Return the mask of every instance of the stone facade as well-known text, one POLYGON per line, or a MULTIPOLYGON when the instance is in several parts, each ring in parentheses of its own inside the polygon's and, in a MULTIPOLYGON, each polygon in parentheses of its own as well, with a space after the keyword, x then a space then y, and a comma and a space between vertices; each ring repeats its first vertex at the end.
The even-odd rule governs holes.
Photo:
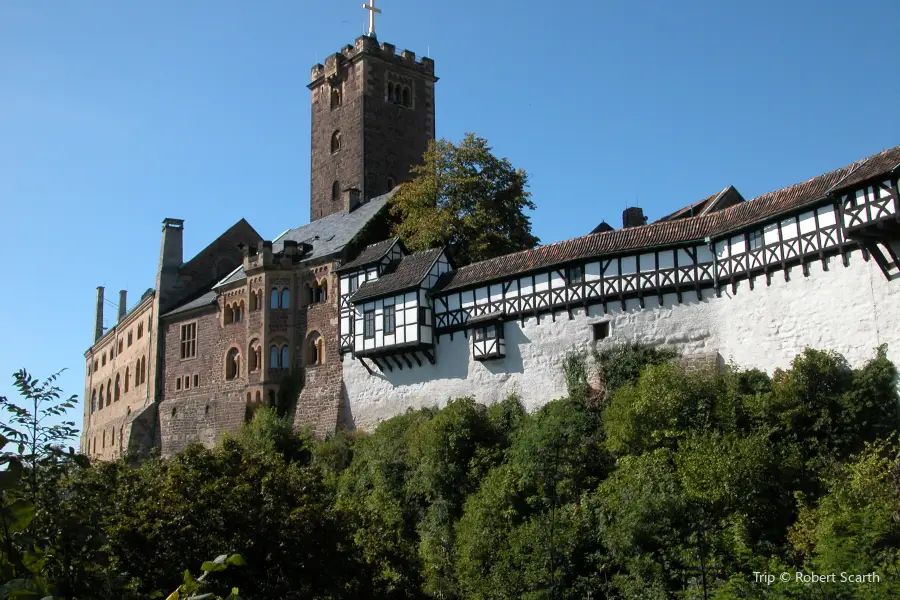
POLYGON ((380 44, 372 37, 362 36, 339 52, 326 58, 325 65, 314 65, 311 76, 311 172, 310 221, 347 209, 342 202, 343 191, 352 188, 360 191, 362 202, 383 194, 408 178, 411 166, 421 164, 423 155, 435 134, 434 62, 426 57, 417 61, 415 54, 407 50, 398 55, 394 46, 387 43, 380 44))

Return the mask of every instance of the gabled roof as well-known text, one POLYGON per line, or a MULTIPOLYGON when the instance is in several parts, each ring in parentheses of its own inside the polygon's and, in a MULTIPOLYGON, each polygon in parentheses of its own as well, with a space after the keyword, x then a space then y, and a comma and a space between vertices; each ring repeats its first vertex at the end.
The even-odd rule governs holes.
POLYGON ((394 237, 382 241, 371 244, 362 250, 356 258, 336 270, 336 272, 348 271, 357 268, 373 263, 379 262, 383 258, 389 253, 394 244, 399 242, 399 237, 394 237))
POLYGON ((900 161, 900 145, 810 180, 762 195, 752 200, 739 203, 719 211, 693 217, 658 221, 648 225, 589 235, 507 255, 472 264, 444 274, 435 287, 435 291, 446 291, 483 283, 570 261, 673 244, 701 241, 708 237, 720 236, 823 199, 833 192, 896 168, 900 161))
POLYGON ((423 251, 404 257, 397 265, 396 269, 378 279, 365 282, 351 298, 351 302, 356 303, 365 300, 400 292, 420 285, 427 275, 434 264, 443 252, 443 248, 436 248, 423 251))
POLYGON ((741 194, 733 186, 729 186, 722 190, 701 200, 657 220, 657 222, 674 220, 689 217, 702 216, 712 212, 726 208, 745 201, 741 194))
MULTIPOLYGON (((335 213, 294 229, 287 230, 273 242, 273 253, 277 254, 283 250, 285 239, 310 244, 313 249, 299 261, 304 262, 331 256, 340 252, 358 235, 369 222, 385 208, 392 192, 372 199, 350 213, 335 213)), ((242 266, 234 272, 217 283, 215 288, 247 278, 242 266)))

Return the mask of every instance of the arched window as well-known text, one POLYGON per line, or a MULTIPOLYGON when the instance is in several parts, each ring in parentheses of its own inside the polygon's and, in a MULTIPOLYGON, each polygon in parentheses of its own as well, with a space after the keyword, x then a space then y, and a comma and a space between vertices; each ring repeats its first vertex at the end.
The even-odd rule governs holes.
POLYGON ((232 347, 229 351, 226 357, 226 379, 232 380, 238 377, 240 373, 240 357, 238 349, 232 347))
POLYGON ((322 360, 323 342, 321 336, 317 331, 310 334, 307 340, 306 361, 307 366, 314 366, 322 364, 322 360))
POLYGON ((121 375, 117 374, 115 380, 115 386, 114 399, 115 401, 119 401, 120 397, 120 376, 121 375))
POLYGON ((131 368, 127 367, 126 368, 124 379, 124 391, 126 394, 129 390, 130 369, 131 368))
POLYGON ((234 319, 234 314, 232 308, 230 304, 225 304, 223 311, 223 323, 228 324, 232 323, 234 319))
POLYGON ((254 312, 257 308, 257 297, 255 292, 251 290, 249 300, 249 310, 254 312))
POLYGON ((317 299, 317 286, 315 282, 308 284, 308 304, 312 304, 316 303, 317 299))
POLYGON ((331 109, 334 109, 340 107, 342 103, 342 93, 339 84, 332 87, 330 96, 331 104, 331 109))
POLYGON ((290 364, 289 349, 288 345, 284 345, 281 349, 281 368, 286 369, 290 369, 290 364))
POLYGON ((118 346, 118 352, 121 354, 123 352, 124 346, 124 340, 120 338, 118 346))
POLYGON ((103 384, 101 384, 99 392, 99 409, 102 409, 104 405, 104 389, 105 389, 103 384))
POLYGON ((411 106, 410 105, 410 87, 404 87, 402 91, 402 104, 407 107, 411 106))
POLYGON ((394 88, 394 84, 389 82, 387 86, 387 94, 389 101, 393 101, 394 88))
POLYGON ((252 393, 248 391, 246 394, 246 400, 247 404, 250 404, 252 401, 252 393))
POLYGON ((146 355, 140 359, 141 364, 140 373, 140 381, 142 385, 146 383, 146 355))
POLYGON ((332 201, 335 202, 339 201, 341 198, 341 194, 340 185, 338 181, 334 181, 332 187, 332 201))
POLYGON ((334 153, 341 149, 341 135, 340 131, 336 131, 332 134, 331 141, 331 152, 334 153))
POLYGON ((280 354, 277 346, 273 344, 270 348, 270 361, 269 368, 274 369, 281 368, 280 361, 280 354))
POLYGON ((102 366, 105 366, 107 361, 107 356, 105 352, 104 352, 102 356, 102 366))
POLYGON ((141 339, 143 335, 143 324, 142 322, 138 324, 137 331, 137 339, 141 339))
POLYGON ((402 101, 402 97, 401 86, 397 85, 395 88, 394 101, 395 103, 400 104, 402 101))
POLYGON ((106 399, 106 406, 110 406, 112 402, 112 381, 110 378, 107 382, 106 399))
POLYGON ((132 345, 133 341, 133 337, 132 332, 129 331, 127 335, 127 345, 130 347, 132 345))
POLYGON ((261 392, 258 390, 257 389, 255 396, 256 403, 260 403, 261 401, 261 392))
POLYGON ((317 297, 317 302, 323 302, 327 301, 327 295, 328 287, 327 280, 323 280, 319 285, 317 289, 318 290, 317 297))
POLYGON ((281 308, 286 309, 290 308, 290 292, 289 288, 284 288, 281 292, 281 299, 280 304, 281 308))
POLYGON ((242 321, 243 307, 243 300, 241 303, 237 304, 232 307, 232 322, 236 323, 242 321))
POLYGON ((97 409, 97 391, 93 389, 92 393, 91 402, 91 413, 94 413, 97 409))
POLYGON ((277 309, 279 306, 279 290, 276 288, 272 288, 270 298, 270 309, 277 309))

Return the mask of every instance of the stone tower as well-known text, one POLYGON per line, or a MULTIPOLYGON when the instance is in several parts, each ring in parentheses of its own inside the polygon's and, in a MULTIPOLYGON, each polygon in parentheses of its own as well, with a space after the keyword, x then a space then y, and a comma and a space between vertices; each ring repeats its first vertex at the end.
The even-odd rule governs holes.
POLYGON ((407 50, 397 54, 394 45, 378 42, 374 36, 360 36, 354 43, 327 58, 324 65, 318 64, 312 67, 310 88, 311 92, 311 172, 310 221, 316 220, 333 213, 351 211, 360 203, 387 192, 407 178, 411 167, 421 163, 429 141, 435 137, 434 61, 428 58, 417 60, 415 54, 407 50), (360 192, 345 194, 346 189, 360 192))

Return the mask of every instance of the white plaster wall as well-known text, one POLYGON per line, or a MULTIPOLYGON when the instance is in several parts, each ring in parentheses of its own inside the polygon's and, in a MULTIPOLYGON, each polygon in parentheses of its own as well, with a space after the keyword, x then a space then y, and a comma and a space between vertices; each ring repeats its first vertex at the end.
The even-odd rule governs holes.
POLYGON ((623 313, 618 302, 609 302, 609 313, 604 316, 599 305, 574 312, 572 321, 564 311, 553 320, 549 314, 527 319, 523 329, 519 321, 505 322, 506 358, 482 363, 472 360, 471 341, 460 332, 443 336, 436 348, 436 364, 382 373, 373 368, 374 376, 348 354, 344 359, 343 371, 346 399, 353 424, 367 430, 384 419, 411 408, 446 404, 447 399, 469 395, 488 405, 516 391, 529 411, 566 394, 561 363, 569 349, 588 349, 593 345, 590 323, 611 320, 611 336, 598 344, 632 341, 672 346, 687 355, 715 351, 742 367, 757 367, 771 373, 775 368, 784 367, 806 346, 834 350, 844 355, 853 366, 859 366, 874 356, 874 348, 888 342, 890 359, 900 365, 900 281, 888 281, 873 260, 866 263, 859 252, 854 252, 846 269, 838 257, 830 259, 827 273, 818 261, 809 265, 810 277, 804 277, 800 266, 790 269, 790 281, 785 283, 783 272, 773 272, 771 286, 767 287, 764 277, 757 277, 752 291, 747 280, 739 283, 736 295, 727 286, 719 299, 706 289, 700 302, 694 292, 684 292, 681 305, 673 294, 666 294, 660 307, 654 296, 645 300, 646 308, 641 310, 636 299, 628 302, 623 313))

